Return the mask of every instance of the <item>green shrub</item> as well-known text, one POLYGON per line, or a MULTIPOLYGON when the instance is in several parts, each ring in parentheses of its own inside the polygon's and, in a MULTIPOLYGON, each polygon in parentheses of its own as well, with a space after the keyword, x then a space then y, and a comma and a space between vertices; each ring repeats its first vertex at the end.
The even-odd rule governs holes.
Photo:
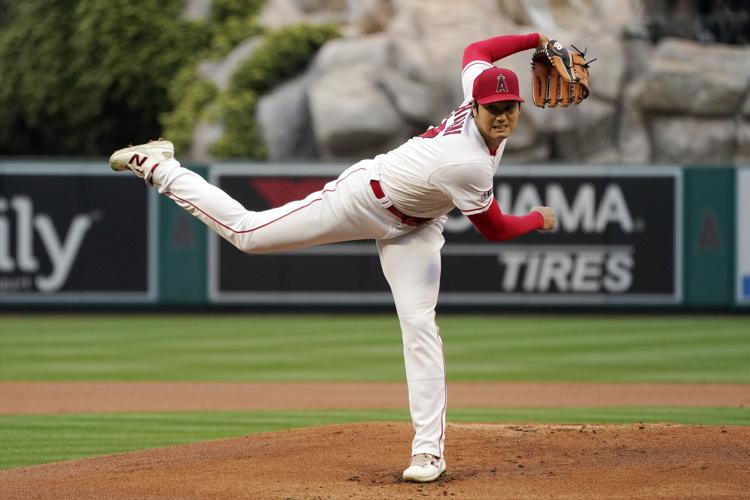
POLYGON ((217 157, 226 158, 238 157, 259 159, 267 157, 267 150, 259 132, 257 123, 254 116, 254 111, 257 101, 257 94, 251 90, 245 90, 222 94, 219 99, 219 112, 225 127, 224 135, 211 148, 211 153, 217 157))
POLYGON ((221 57, 227 54, 240 43, 247 39, 261 34, 262 30, 258 24, 257 20, 257 16, 230 16, 221 22, 212 25, 212 36, 210 48, 210 55, 213 57, 221 57))
POLYGON ((216 87, 210 82, 198 78, 195 73, 195 66, 186 66, 177 75, 169 87, 168 92, 171 101, 176 103, 174 109, 164 113, 159 117, 163 128, 163 136, 170 139, 175 145, 177 151, 187 150, 190 146, 195 125, 202 119, 209 119, 208 115, 211 103, 215 101, 218 94, 216 87))
POLYGON ((229 90, 223 98, 219 111, 225 123, 225 136, 211 148, 211 153, 219 157, 241 157, 259 159, 266 158, 267 151, 262 139, 258 125, 255 120, 255 104, 259 96, 276 86, 286 79, 302 73, 317 51, 325 42, 340 35, 339 29, 332 25, 307 25, 303 24, 283 28, 265 34, 262 45, 241 65, 232 77, 229 90))
POLYGON ((313 25, 301 24, 287 27, 267 33, 264 37, 263 44, 248 60, 244 62, 233 76, 231 86, 233 90, 251 89, 257 92, 265 92, 277 85, 282 81, 300 73, 323 44, 329 40, 341 36, 338 27, 331 25, 313 25))
POLYGON ((210 19, 212 23, 220 24, 231 17, 252 17, 258 15, 266 0, 212 0, 211 9, 211 14, 210 19))

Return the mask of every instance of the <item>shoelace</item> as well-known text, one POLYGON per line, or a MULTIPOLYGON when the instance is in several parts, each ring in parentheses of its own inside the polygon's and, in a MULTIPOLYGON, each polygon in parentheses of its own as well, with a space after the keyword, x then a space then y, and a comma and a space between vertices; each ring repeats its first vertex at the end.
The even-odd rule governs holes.
POLYGON ((411 466, 415 466, 426 467, 431 465, 436 467, 440 459, 438 457, 427 453, 421 453, 415 455, 412 457, 411 466))

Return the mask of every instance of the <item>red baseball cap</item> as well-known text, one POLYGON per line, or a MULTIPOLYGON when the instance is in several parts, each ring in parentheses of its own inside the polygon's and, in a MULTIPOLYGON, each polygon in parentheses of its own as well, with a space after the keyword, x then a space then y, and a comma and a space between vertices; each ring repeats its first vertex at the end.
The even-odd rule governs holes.
POLYGON ((509 69, 496 67, 494 66, 483 71, 474 81, 472 96, 478 103, 483 105, 501 101, 511 101, 525 102, 519 95, 519 88, 518 79, 515 73, 509 69))

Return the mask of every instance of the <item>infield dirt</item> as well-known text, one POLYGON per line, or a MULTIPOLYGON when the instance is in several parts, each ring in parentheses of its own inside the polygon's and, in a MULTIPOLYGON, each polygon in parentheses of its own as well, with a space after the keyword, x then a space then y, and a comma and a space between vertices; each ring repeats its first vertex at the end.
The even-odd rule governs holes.
MULTIPOLYGON (((750 498, 750 427, 659 425, 534 425, 448 424, 446 445, 447 473, 435 483, 420 485, 401 482, 400 476, 409 459, 412 428, 407 423, 368 423, 299 429, 0 471, 0 499, 182 499, 205 498, 227 499, 460 498, 750 498)), ((405 384, 74 383, 1 382, 0 414, 33 413, 281 408, 406 408, 405 384)), ((451 407, 531 407, 659 405, 747 407, 750 400, 747 384, 583 384, 450 384, 451 407)))
POLYGON ((449 424, 446 451, 448 471, 438 482, 422 485, 401 482, 400 475, 409 455, 410 425, 401 423, 370 423, 299 429, 24 468, 0 472, 0 494, 7 499, 107 498, 112 499, 152 498, 169 499, 211 498, 233 499, 238 498, 320 499, 337 498, 583 498, 676 498, 697 497, 747 498, 750 491, 750 428, 665 425, 625 425, 613 426, 449 424))
MULTIPOLYGON (((407 409, 408 397, 406 383, 298 382, 0 382, 0 414, 69 413, 249 410, 294 409, 407 409)), ((546 408, 624 406, 750 407, 750 384, 553 383, 515 382, 449 382, 449 408, 546 408)))

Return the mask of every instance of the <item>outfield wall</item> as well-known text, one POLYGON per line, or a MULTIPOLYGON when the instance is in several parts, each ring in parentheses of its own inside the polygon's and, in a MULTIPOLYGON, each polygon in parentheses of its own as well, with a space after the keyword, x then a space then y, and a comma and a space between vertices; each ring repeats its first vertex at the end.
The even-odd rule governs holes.
MULTIPOLYGON (((534 205, 551 205, 558 214, 559 229, 551 233, 535 233, 505 244, 486 243, 460 213, 451 214, 445 226, 441 297, 441 305, 502 307, 532 304, 566 306, 653 306, 673 308, 742 308, 750 304, 750 225, 739 214, 750 213, 750 170, 730 167, 617 167, 529 165, 501 167, 494 192, 505 212, 524 214, 534 205)), ((210 232, 183 210, 127 175, 111 174, 103 162, 0 162, 0 305, 102 304, 172 306, 378 306, 392 303, 373 242, 350 242, 272 255, 247 256, 210 232)), ((300 198, 320 187, 344 169, 345 165, 265 164, 197 166, 193 168, 252 210, 261 210, 300 198)))

